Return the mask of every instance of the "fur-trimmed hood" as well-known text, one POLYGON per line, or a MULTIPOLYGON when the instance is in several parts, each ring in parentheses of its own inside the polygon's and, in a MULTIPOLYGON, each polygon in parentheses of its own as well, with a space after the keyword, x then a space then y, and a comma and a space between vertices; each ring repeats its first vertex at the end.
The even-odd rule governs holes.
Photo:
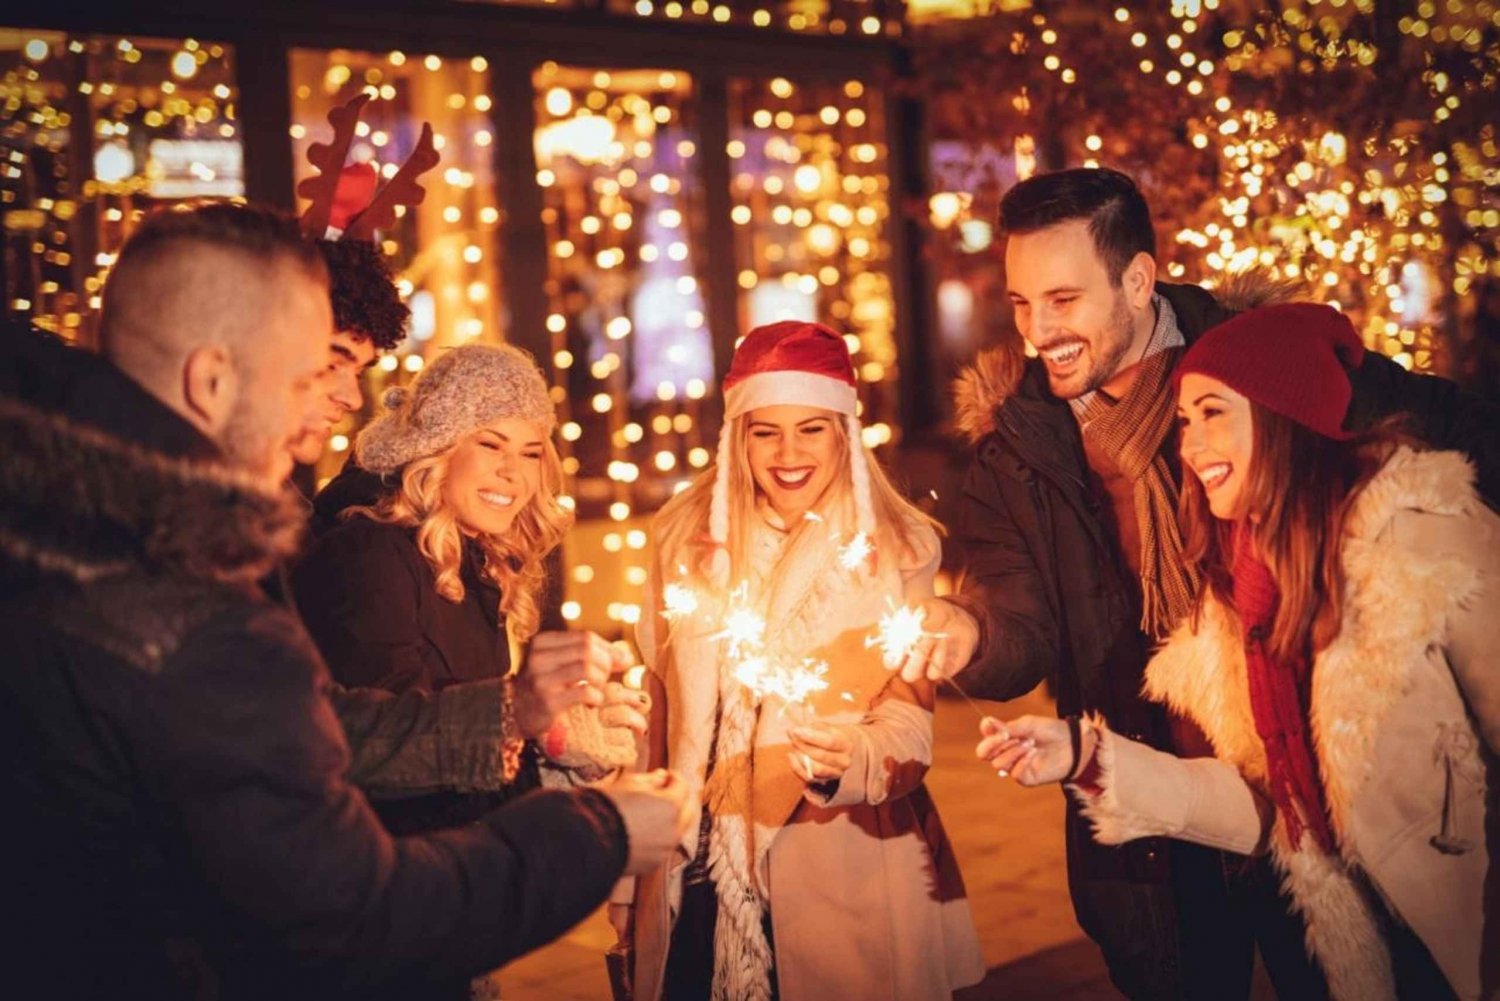
MULTIPOLYGON (((954 381, 955 427, 972 444, 995 430, 997 424, 996 411, 1016 392, 1027 369, 1028 360, 1021 337, 1016 336, 995 347, 982 351, 954 381)), ((1279 279, 1264 272, 1252 271, 1230 277, 1211 293, 1195 286, 1158 283, 1157 289, 1177 311, 1180 328, 1190 342, 1207 329, 1234 314, 1251 308, 1304 298, 1305 289, 1300 283, 1279 279)))
POLYGON ((11 396, 0 396, 0 439, 6 442, 5 460, 0 465, 0 558, 27 572, 64 575, 80 582, 131 572, 170 573, 220 582, 249 583, 259 579, 296 549, 305 517, 304 507, 290 488, 277 489, 213 460, 175 456, 138 445, 69 414, 40 407, 11 396))

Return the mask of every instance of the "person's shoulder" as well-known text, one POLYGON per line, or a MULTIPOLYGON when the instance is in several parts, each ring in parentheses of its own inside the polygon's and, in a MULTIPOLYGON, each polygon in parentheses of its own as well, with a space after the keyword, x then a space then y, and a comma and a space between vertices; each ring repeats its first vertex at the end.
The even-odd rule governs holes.
POLYGON ((161 672, 164 677, 191 684, 204 683, 232 690, 249 687, 267 697, 289 685, 301 692, 310 691, 322 667, 321 658, 298 617, 283 605, 241 591, 236 595, 219 595, 205 612, 182 633, 176 647, 163 658, 161 672))
POLYGON ((1500 548, 1500 516, 1485 505, 1476 490, 1474 468, 1470 460, 1459 451, 1417 450, 1403 445, 1393 450, 1355 498, 1349 517, 1349 534, 1355 537, 1378 538, 1412 557, 1455 556, 1468 559, 1500 548))
POLYGON ((397 558, 405 560, 420 556, 411 528, 393 523, 383 522, 355 513, 316 540, 307 555, 307 560, 319 558, 358 559, 364 562, 377 562, 397 558))
POLYGON ((941 560, 941 540, 937 530, 930 521, 914 514, 905 514, 899 538, 898 565, 903 574, 909 574, 925 569, 941 560))
POLYGON ((410 528, 376 521, 361 515, 354 515, 334 529, 316 539, 292 571, 292 586, 304 615, 309 614, 308 602, 321 603, 334 599, 338 593, 356 589, 362 592, 419 587, 430 571, 410 528))

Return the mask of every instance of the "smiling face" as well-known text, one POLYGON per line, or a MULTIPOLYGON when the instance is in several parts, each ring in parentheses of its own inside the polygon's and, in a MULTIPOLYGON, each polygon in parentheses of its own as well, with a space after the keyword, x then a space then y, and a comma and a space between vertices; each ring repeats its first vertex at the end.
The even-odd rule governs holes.
POLYGON ((541 484, 545 436, 536 425, 522 420, 504 419, 483 427, 462 438, 450 454, 442 491, 443 503, 453 511, 461 527, 470 534, 502 535, 510 529, 517 516, 536 495, 541 484))
POLYGON ((377 361, 377 350, 371 338, 352 330, 342 330, 334 333, 331 344, 328 365, 320 378, 322 390, 317 402, 318 412, 310 424, 293 442, 292 451, 297 463, 311 464, 317 461, 334 430, 348 414, 360 408, 363 403, 361 380, 364 374, 377 361))
POLYGON ((1009 237, 1005 254, 1007 286, 1019 332, 1039 354, 1045 366, 1053 395, 1069 400, 1104 386, 1123 368, 1139 360, 1155 322, 1151 302, 1155 266, 1148 254, 1138 254, 1114 283, 1084 218, 1009 237))
POLYGON ((1246 488, 1254 452, 1254 423, 1249 400, 1220 381, 1194 372, 1181 379, 1178 410, 1180 453, 1185 465, 1201 481, 1212 515, 1221 520, 1239 520, 1245 516, 1246 488))
POLYGON ((746 416, 746 456, 756 487, 788 525, 792 525, 817 503, 834 479, 841 464, 842 450, 838 427, 839 415, 831 411, 808 406, 778 405, 751 410, 746 416))

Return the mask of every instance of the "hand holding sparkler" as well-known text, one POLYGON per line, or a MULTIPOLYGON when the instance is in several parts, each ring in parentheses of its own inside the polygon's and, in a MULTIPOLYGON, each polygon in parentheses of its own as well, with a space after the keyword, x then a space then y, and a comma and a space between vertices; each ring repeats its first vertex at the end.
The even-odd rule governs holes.
POLYGON ((576 705, 601 706, 605 701, 605 687, 610 675, 630 666, 628 659, 598 635, 588 631, 541 632, 533 638, 524 663, 514 678, 515 715, 523 736, 539 737, 550 728, 559 716, 576 705))
POLYGON ((814 720, 797 725, 788 732, 795 753, 788 755, 794 773, 806 783, 814 783, 840 780, 852 765, 854 739, 849 727, 814 720))
POLYGON ((1067 780, 1080 771, 1080 758, 1085 765, 1093 756, 1097 739, 1092 727, 1084 726, 1080 731, 1081 745, 1076 756, 1068 722, 1060 719, 1029 715, 1003 723, 992 717, 984 717, 980 727, 982 737, 976 747, 976 755, 996 769, 1000 777, 1013 777, 1019 785, 1032 786, 1067 780))
MULTIPOLYGON (((910 663, 924 643, 932 643, 947 640, 947 634, 943 632, 932 632, 925 629, 929 608, 934 602, 945 609, 952 609, 951 605, 938 599, 932 599, 922 606, 894 608, 880 618, 875 636, 865 639, 866 648, 878 646, 882 649, 884 666, 889 670, 902 669, 902 677, 909 682, 920 680, 921 674, 908 679, 905 666, 910 663)), ((951 675, 929 675, 930 680, 948 682, 981 717, 983 712, 976 703, 951 675)), ((968 616, 960 610, 954 609, 958 614, 968 616)))
MULTIPOLYGON (((918 635, 901 650, 901 655, 893 665, 891 649, 887 649, 886 666, 894 670, 899 669, 901 678, 909 684, 924 679, 936 682, 951 679, 967 666, 977 650, 979 639, 978 625, 968 613, 953 603, 934 597, 926 600, 918 607, 922 617, 917 619, 918 635)), ((906 635, 910 636, 910 625, 905 625, 906 635)))

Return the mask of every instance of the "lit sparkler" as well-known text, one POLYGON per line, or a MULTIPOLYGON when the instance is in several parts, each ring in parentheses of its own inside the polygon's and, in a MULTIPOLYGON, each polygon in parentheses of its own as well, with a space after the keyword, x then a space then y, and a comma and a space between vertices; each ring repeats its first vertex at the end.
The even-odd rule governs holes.
POLYGON ((825 690, 830 686, 826 678, 829 668, 826 662, 805 657, 797 663, 781 662, 762 656, 755 656, 743 660, 735 671, 736 680, 747 687, 759 700, 776 695, 786 706, 803 706, 811 695, 825 690))
POLYGON ((849 543, 839 548, 838 553, 838 563, 846 570, 852 571, 858 569, 871 555, 875 550, 866 533, 860 532, 853 537, 849 543))
POLYGON ((699 609, 698 595, 693 589, 683 584, 674 582, 666 585, 663 592, 664 615, 669 621, 692 614, 699 609))
POLYGON ((892 609, 880 618, 877 628, 877 633, 865 640, 866 648, 881 647, 884 667, 892 670, 897 669, 923 637, 938 637, 943 634, 929 633, 922 628, 926 617, 926 609, 908 606, 892 609))
POLYGON ((720 631, 710 636, 711 640, 727 640, 727 653, 732 658, 738 659, 758 650, 763 645, 766 626, 764 618, 746 604, 749 585, 742 584, 731 593, 729 609, 724 616, 720 631))

